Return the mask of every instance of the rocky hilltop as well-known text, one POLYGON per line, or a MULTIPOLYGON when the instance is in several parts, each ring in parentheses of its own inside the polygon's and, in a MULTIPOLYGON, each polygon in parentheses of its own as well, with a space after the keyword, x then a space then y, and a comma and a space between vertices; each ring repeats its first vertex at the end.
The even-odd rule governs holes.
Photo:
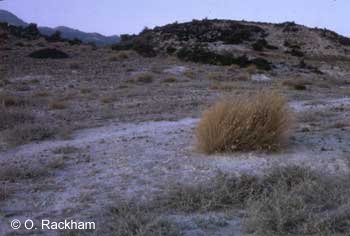
POLYGON ((237 64, 243 67, 250 64, 251 60, 257 60, 263 67, 268 68, 266 60, 277 62, 282 62, 291 57, 296 58, 343 57, 348 57, 350 52, 350 38, 342 36, 332 31, 325 29, 310 28, 290 22, 278 24, 261 23, 240 21, 224 20, 193 20, 192 22, 182 23, 174 23, 152 29, 146 29, 138 35, 123 35, 122 42, 114 46, 115 50, 133 49, 137 51, 142 55, 151 57, 160 54, 167 54, 176 55, 181 59, 188 61, 201 62, 209 64, 227 65, 232 64, 237 64))

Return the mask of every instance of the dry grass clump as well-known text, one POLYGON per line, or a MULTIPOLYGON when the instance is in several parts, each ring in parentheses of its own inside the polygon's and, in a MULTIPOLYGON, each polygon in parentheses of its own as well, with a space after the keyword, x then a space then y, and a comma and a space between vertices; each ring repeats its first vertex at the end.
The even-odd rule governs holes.
POLYGON ((117 207, 111 209, 112 219, 111 228, 116 235, 182 235, 184 227, 179 228, 178 222, 171 216, 186 215, 199 215, 203 214, 210 215, 220 212, 230 212, 239 210, 242 214, 242 234, 257 235, 340 235, 345 236, 350 234, 350 184, 348 180, 349 176, 328 176, 304 167, 295 166, 277 167, 260 177, 248 175, 236 176, 229 174, 219 173, 210 180, 195 184, 172 184, 167 193, 144 205, 133 201, 126 203, 119 201, 117 207))
POLYGON ((39 123, 34 124, 28 123, 23 124, 12 129, 7 131, 6 135, 6 139, 7 143, 13 146, 21 145, 27 143, 34 141, 41 141, 50 138, 54 137, 57 132, 58 132, 57 128, 41 123, 37 122, 39 123))
POLYGON ((88 94, 92 92, 92 89, 91 88, 83 87, 80 89, 80 93, 83 94, 88 94))
POLYGON ((250 66, 246 67, 245 71, 249 74, 251 75, 254 74, 258 73, 258 69, 256 65, 252 64, 253 65, 248 65, 250 66))
POLYGON ((260 194, 262 188, 257 177, 244 175, 239 178, 227 174, 219 173, 219 174, 207 182, 195 185, 174 185, 168 193, 163 199, 158 199, 157 202, 160 203, 161 207, 167 209, 174 209, 185 212, 189 212, 202 211, 200 212, 213 211, 231 208, 239 208, 245 204, 251 197, 260 194))
POLYGON ((238 177, 223 174, 219 174, 210 181, 197 185, 177 186, 170 191, 164 199, 157 202, 163 210, 170 209, 182 212, 213 211, 235 209, 243 209, 247 211, 243 218, 243 229, 246 234, 258 235, 349 235, 350 231, 350 184, 348 180, 349 176, 326 176, 307 168, 294 166, 276 168, 261 178, 245 175, 238 177))
POLYGON ((130 55, 130 52, 126 51, 121 51, 117 54, 119 59, 128 59, 130 55))
POLYGON ((238 73, 234 78, 235 80, 242 81, 248 81, 250 79, 250 75, 247 73, 238 73))
POLYGON ((33 96, 36 97, 48 97, 50 94, 48 90, 46 89, 41 89, 43 90, 39 90, 33 93, 33 96))
POLYGON ((212 72, 208 74, 208 79, 211 80, 215 80, 220 81, 225 79, 225 75, 223 73, 219 72, 212 72))
POLYGON ((28 110, 22 110, 24 109, 19 110, 15 109, 1 108, 0 106, 0 130, 10 129, 14 127, 25 123, 32 122, 33 122, 35 118, 34 117, 28 110))
POLYGON ((187 78, 194 79, 196 78, 196 73, 192 70, 188 70, 184 72, 184 74, 187 78))
POLYGON ((73 70, 77 70, 81 68, 81 65, 77 62, 73 62, 69 64, 69 68, 73 70))
POLYGON ((114 53, 111 57, 110 55, 109 61, 114 62, 114 61, 125 60, 129 58, 129 57, 133 55, 132 52, 133 51, 119 51, 118 53, 114 53))
POLYGON ((177 82, 177 81, 176 77, 169 77, 161 81, 164 83, 173 83, 177 82))
POLYGON ((0 87, 3 87, 11 83, 10 82, 10 81, 6 79, 1 79, 0 77, 0 87))
POLYGON ((8 196, 8 194, 4 186, 0 186, 0 202, 6 200, 8 196))
POLYGON ((216 152, 234 151, 243 150, 277 150, 280 146, 287 136, 289 128, 291 124, 290 113, 284 98, 276 92, 263 91, 251 96, 243 96, 236 98, 227 98, 220 101, 215 104, 205 112, 197 128, 197 136, 199 149, 209 154, 216 152))
POLYGON ((231 91, 238 87, 237 86, 229 82, 224 82, 214 81, 214 82, 211 86, 210 84, 210 89, 216 90, 227 91, 231 91))
POLYGON ((343 177, 326 177, 304 168, 296 167, 291 167, 277 170, 265 178, 263 182, 266 187, 260 196, 256 199, 248 201, 247 206, 248 211, 244 225, 246 231, 255 235, 350 235, 350 185, 348 181, 349 176, 343 177))
POLYGON ((115 102, 115 100, 116 102, 118 98, 117 97, 115 94, 110 94, 108 95, 103 95, 100 99, 101 102, 106 104, 115 102))
POLYGON ((25 105, 26 101, 21 97, 13 95, 9 93, 3 92, 1 92, 0 95, 0 106, 5 107, 16 106, 20 106, 25 105))
POLYGON ((297 78, 293 78, 295 79, 288 79, 283 81, 282 84, 283 86, 287 86, 296 90, 306 90, 308 85, 309 85, 313 84, 305 79, 297 78))
POLYGON ((66 108, 66 103, 64 101, 58 100, 53 100, 49 102, 49 108, 53 110, 61 110, 66 108))
POLYGON ((111 209, 111 213, 112 213, 115 220, 111 223, 110 227, 111 227, 114 235, 123 235, 146 236, 161 235, 174 236, 181 235, 179 229, 176 224, 171 222, 165 218, 148 208, 143 206, 139 206, 131 202, 120 202, 117 207, 111 209))
POLYGON ((52 151, 55 154, 65 154, 65 155, 74 153, 78 151, 79 151, 79 149, 73 146, 67 145, 69 146, 65 146, 59 147, 57 148, 52 151))
POLYGON ((153 75, 150 73, 142 73, 137 76, 137 81, 143 83, 152 83, 153 81, 153 75))

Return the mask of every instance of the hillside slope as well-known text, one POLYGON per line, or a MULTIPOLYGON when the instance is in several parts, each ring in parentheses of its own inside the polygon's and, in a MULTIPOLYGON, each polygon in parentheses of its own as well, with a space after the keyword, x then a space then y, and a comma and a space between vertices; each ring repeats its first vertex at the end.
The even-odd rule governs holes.
POLYGON ((28 25, 28 24, 13 14, 5 10, 0 9, 0 22, 6 22, 12 25, 19 26, 24 26, 28 25))
POLYGON ((307 57, 333 56, 340 57, 347 57, 350 52, 350 38, 345 37, 329 30, 324 29, 310 28, 290 22, 278 24, 225 20, 193 20, 192 22, 182 23, 175 23, 155 28, 151 30, 145 30, 136 36, 124 37, 124 41, 114 47, 118 49, 132 48, 147 56, 153 56, 160 53, 175 54, 189 61, 203 61, 224 55, 230 55, 236 58, 244 56, 253 57, 269 57, 273 59, 289 56, 300 58, 307 57))

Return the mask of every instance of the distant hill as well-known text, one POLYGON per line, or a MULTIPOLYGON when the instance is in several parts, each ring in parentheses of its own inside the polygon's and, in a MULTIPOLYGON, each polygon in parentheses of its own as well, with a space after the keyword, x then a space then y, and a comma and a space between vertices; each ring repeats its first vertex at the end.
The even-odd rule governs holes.
MULTIPOLYGON (((78 30, 63 26, 60 26, 55 28, 43 27, 38 27, 39 31, 44 35, 50 36, 56 31, 60 31, 62 37, 68 39, 72 39, 76 38, 86 43, 94 43, 99 46, 108 45, 114 44, 120 41, 119 36, 105 36, 101 34, 97 33, 88 33, 78 30)), ((17 26, 27 26, 28 24, 13 14, 5 10, 0 10, 0 22, 6 22, 9 24, 17 26)))
POLYGON ((27 23, 20 19, 18 17, 11 13, 5 10, 0 9, 0 22, 6 22, 12 25, 19 26, 26 26, 27 24, 27 23))
POLYGON ((96 44, 97 45, 108 45, 113 44, 119 42, 119 36, 105 36, 98 33, 88 33, 74 29, 68 27, 62 26, 60 26, 55 28, 43 27, 39 27, 40 32, 44 35, 48 35, 48 36, 52 35, 55 31, 59 31, 63 34, 61 34, 62 37, 67 39, 71 39, 71 40, 75 38, 79 39, 84 42, 88 42, 86 43, 92 42, 96 44))

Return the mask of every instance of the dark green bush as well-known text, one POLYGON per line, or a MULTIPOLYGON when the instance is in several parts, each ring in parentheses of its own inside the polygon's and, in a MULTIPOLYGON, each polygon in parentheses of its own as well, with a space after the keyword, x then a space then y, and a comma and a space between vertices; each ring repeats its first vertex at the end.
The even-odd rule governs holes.
POLYGON ((127 50, 133 50, 135 51, 142 56, 147 57, 155 57, 157 54, 155 50, 152 42, 152 38, 150 34, 144 33, 144 35, 140 35, 137 37, 128 37, 124 36, 122 41, 119 43, 112 46, 112 50, 122 51, 127 50))
POLYGON ((254 43, 252 45, 253 49, 257 51, 262 51, 266 48, 267 49, 275 50, 279 48, 278 47, 268 44, 268 42, 264 39, 260 39, 258 40, 254 43))
POLYGON ((294 49, 287 51, 286 52, 286 53, 291 54, 293 56, 300 57, 304 57, 305 55, 303 52, 297 49, 292 48, 294 49))
POLYGON ((185 47, 180 49, 177 54, 178 58, 185 61, 190 61, 198 63, 210 64, 215 65, 222 65, 226 66, 231 65, 237 65, 241 67, 246 67, 252 64, 256 65, 258 69, 265 70, 271 70, 271 63, 266 60, 262 58, 257 58, 250 61, 245 55, 237 57, 227 54, 221 55, 223 54, 219 54, 212 52, 205 48, 197 45, 193 48, 187 48, 185 47))
POLYGON ((46 40, 49 42, 59 42, 63 41, 62 36, 61 38, 61 33, 60 31, 56 31, 51 35, 46 37, 46 40))
POLYGON ((67 54, 64 52, 54 48, 44 48, 46 49, 41 49, 33 52, 28 56, 30 57, 38 59, 64 59, 69 57, 68 54, 67 54))

